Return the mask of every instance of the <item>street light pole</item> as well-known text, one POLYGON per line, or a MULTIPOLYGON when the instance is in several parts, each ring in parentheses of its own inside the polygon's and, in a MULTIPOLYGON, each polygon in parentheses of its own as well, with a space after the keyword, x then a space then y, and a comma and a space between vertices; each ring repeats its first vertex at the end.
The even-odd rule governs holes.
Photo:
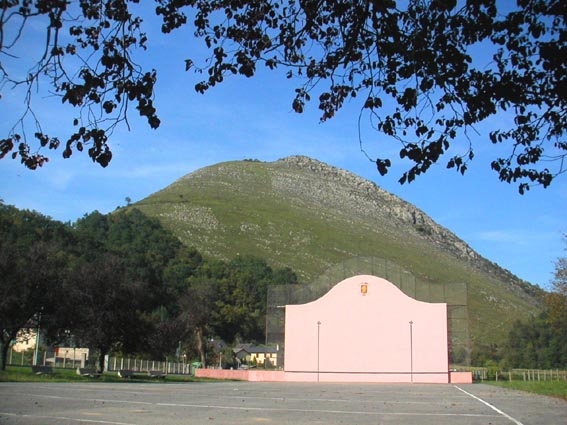
MULTIPOLYGON (((37 329, 35 345, 34 354, 34 358, 32 362, 33 365, 39 365, 40 345, 41 329, 41 310, 38 315, 37 329)), ((43 307, 40 309, 43 310, 43 307)))
POLYGON ((319 382, 320 364, 320 328, 321 322, 319 321, 317 321, 317 382, 319 382))
POLYGON ((411 321, 409 322, 410 328, 410 373, 411 381, 413 384, 413 321, 411 321))

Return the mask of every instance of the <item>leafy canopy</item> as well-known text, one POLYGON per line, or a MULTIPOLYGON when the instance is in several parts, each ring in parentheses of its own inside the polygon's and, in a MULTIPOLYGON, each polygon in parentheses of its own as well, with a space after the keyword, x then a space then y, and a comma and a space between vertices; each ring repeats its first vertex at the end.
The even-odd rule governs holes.
POLYGON ((0 369, 5 368, 8 350, 19 332, 40 328, 43 340, 49 343, 76 344, 94 349, 99 354, 98 367, 102 371, 105 354, 112 351, 165 358, 183 346, 187 352, 198 354, 204 364, 209 339, 219 337, 230 343, 237 341, 256 342, 265 340, 266 308, 268 286, 279 284, 297 284, 298 277, 290 268, 272 269, 263 259, 241 255, 229 262, 206 259, 194 248, 186 248, 156 220, 148 217, 135 208, 121 209, 109 215, 94 212, 71 224, 60 223, 33 211, 20 210, 0 203, 0 369))
MULTIPOLYGON (((360 99, 360 127, 366 117, 380 144, 386 138, 400 142, 399 156, 410 165, 400 178, 401 183, 410 182, 443 159, 446 166, 464 174, 476 150, 467 134, 492 117, 498 116, 502 126, 488 133, 496 157, 490 164, 502 182, 517 183, 521 194, 535 183, 547 187, 557 175, 565 172, 567 111, 567 4, 561 0, 517 0, 515 7, 505 0, 412 0, 397 2, 390 0, 362 1, 332 0, 262 0, 246 1, 224 0, 155 0, 155 12, 161 19, 164 34, 191 23, 196 37, 204 41, 212 55, 201 65, 186 57, 186 68, 206 76, 194 88, 202 94, 232 74, 254 77, 259 66, 285 69, 287 77, 299 81, 291 106, 301 114, 315 95, 323 122, 333 117, 351 98, 360 99)), ((42 149, 35 149, 23 130, 27 118, 34 120, 32 105, 33 90, 39 83, 48 84, 61 101, 78 108, 78 117, 73 120, 75 131, 62 143, 59 137, 45 134, 38 122, 35 137, 41 148, 56 149, 62 145, 64 158, 87 147, 89 156, 104 167, 112 160, 109 137, 117 124, 128 123, 128 112, 132 104, 153 129, 161 124, 152 100, 158 71, 141 69, 133 60, 134 49, 146 49, 147 38, 134 0, 82 0, 78 1, 4 1, 0 29, 0 51, 5 59, 16 48, 25 26, 36 20, 46 25, 46 39, 38 54, 37 66, 23 79, 14 79, 4 64, 0 67, 1 88, 24 85, 27 89, 25 114, 6 138, 0 140, 0 158, 10 154, 32 170, 48 161, 42 149), (68 72, 68 62, 78 66, 78 72, 68 72)), ((382 176, 392 167, 392 158, 372 158, 382 176)))
POLYGON ((65 225, 35 212, 18 210, 14 207, 0 204, 0 370, 6 369, 7 353, 11 343, 22 329, 42 326, 43 332, 54 333, 58 332, 58 324, 54 317, 57 312, 57 300, 63 296, 61 282, 65 269, 73 260, 67 247, 73 243, 73 237, 65 225))

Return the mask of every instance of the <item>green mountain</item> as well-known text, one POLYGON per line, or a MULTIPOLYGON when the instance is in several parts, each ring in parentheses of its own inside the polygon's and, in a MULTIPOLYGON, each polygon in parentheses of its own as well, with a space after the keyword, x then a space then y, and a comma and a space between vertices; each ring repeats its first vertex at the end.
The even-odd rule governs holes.
POLYGON ((312 282, 329 271, 357 258, 377 258, 399 266, 420 281, 433 285, 466 284, 469 328, 473 346, 497 344, 505 337, 512 322, 538 312, 543 293, 541 289, 522 280, 481 256, 449 230, 437 224, 422 211, 411 204, 383 190, 373 183, 351 173, 306 157, 295 156, 268 163, 252 160, 221 163, 200 169, 183 177, 164 189, 134 204, 146 214, 158 219, 178 236, 184 244, 195 247, 206 256, 222 259, 231 259, 238 255, 250 254, 264 258, 274 267, 291 267, 303 282, 312 282))

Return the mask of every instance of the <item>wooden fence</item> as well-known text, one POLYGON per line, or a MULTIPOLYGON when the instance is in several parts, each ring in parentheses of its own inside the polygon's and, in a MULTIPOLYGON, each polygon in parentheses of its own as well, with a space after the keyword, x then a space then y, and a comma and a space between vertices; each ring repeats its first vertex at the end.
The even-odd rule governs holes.
POLYGON ((550 369, 546 370, 530 369, 514 369, 506 371, 490 368, 470 368, 471 373, 472 372, 474 381, 533 381, 567 381, 567 370, 563 369, 550 369))
MULTIPOLYGON (((130 370, 136 372, 160 371, 165 374, 194 374, 194 369, 190 363, 173 361, 161 361, 124 357, 117 357, 113 356, 106 359, 105 364, 105 371, 112 372, 117 372, 120 370, 130 370)), ((43 351, 39 353, 37 362, 34 362, 34 353, 30 351, 20 352, 10 350, 8 353, 7 364, 14 366, 30 366, 34 364, 59 368, 75 369, 79 367, 94 367, 96 359, 90 358, 85 361, 79 359, 63 357, 58 357, 53 353, 43 351)))
POLYGON ((191 375, 195 372, 190 363, 181 362, 148 360, 132 358, 118 357, 109 357, 105 365, 106 372, 107 371, 131 370, 135 372, 139 372, 160 371, 165 374, 176 374, 191 375))
MULTIPOLYGON (((472 368, 458 368, 458 371, 471 371, 475 382, 489 381, 567 381, 567 369, 514 369, 506 371, 493 368, 470 367, 472 368)), ((130 370, 138 372, 160 371, 165 374, 173 374, 194 375, 194 368, 191 363, 171 361, 163 361, 149 360, 125 357, 112 356, 107 358, 105 365, 105 371, 114 372, 121 370, 130 370)), ((59 368, 73 368, 89 366, 93 367, 95 363, 92 357, 85 364, 74 358, 56 357, 54 353, 41 351, 38 356, 38 365, 48 365, 59 368)), ((7 364, 15 366, 26 366, 34 364, 32 351, 18 352, 10 350, 8 354, 7 364)))

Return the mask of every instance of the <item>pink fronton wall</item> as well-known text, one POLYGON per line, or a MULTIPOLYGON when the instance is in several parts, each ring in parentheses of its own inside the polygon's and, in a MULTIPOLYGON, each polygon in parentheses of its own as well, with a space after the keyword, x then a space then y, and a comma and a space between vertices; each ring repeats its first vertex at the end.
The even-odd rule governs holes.
POLYGON ((447 305, 443 303, 424 303, 407 296, 394 285, 384 279, 367 275, 360 275, 342 281, 321 298, 306 305, 286 305, 285 322, 285 371, 197 369, 196 376, 206 378, 280 382, 315 382, 446 383, 472 383, 472 374, 468 372, 449 372, 448 356, 447 305))
POLYGON ((360 275, 343 280, 322 297, 308 304, 286 306, 285 323, 285 364, 286 380, 333 382, 402 382, 445 383, 449 382, 447 320, 447 305, 443 303, 427 303, 418 301, 406 295, 394 285, 384 279, 368 275, 360 275))

